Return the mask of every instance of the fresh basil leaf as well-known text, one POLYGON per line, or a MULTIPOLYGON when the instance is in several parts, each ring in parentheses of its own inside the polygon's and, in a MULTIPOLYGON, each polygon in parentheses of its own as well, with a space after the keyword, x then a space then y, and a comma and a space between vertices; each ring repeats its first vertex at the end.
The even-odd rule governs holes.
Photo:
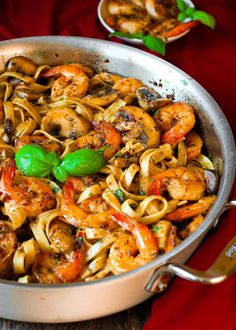
POLYGON ((196 10, 196 8, 194 7, 189 7, 183 12, 187 15, 185 16, 189 16, 187 17, 191 16, 196 10))
POLYGON ((24 174, 30 176, 40 177, 44 177, 50 174, 52 167, 52 165, 49 158, 48 159, 48 155, 44 150, 44 149, 39 146, 35 145, 25 145, 16 153, 15 158, 17 168, 24 174))
POLYGON ((212 29, 216 28, 215 27, 215 18, 211 15, 204 11, 197 10, 190 16, 195 20, 200 20, 202 24, 206 25, 212 29))
POLYGON ((165 54, 165 49, 166 45, 164 41, 160 38, 157 38, 150 35, 147 35, 143 37, 143 41, 145 46, 152 50, 157 52, 164 56, 165 54))
POLYGON ((98 172, 105 164, 104 156, 98 151, 91 149, 81 149, 67 155, 63 160, 60 166, 62 168, 64 168, 67 173, 71 175, 78 176, 84 176, 93 174, 98 172))
POLYGON ((131 39, 141 39, 142 41, 143 35, 142 33, 133 33, 131 34, 118 31, 116 31, 111 33, 110 32, 109 37, 113 36, 117 36, 126 38, 131 39))
POLYGON ((56 167, 57 166, 53 167, 52 172, 55 177, 58 181, 63 182, 66 180, 68 174, 66 170, 62 167, 60 166, 56 167))
POLYGON ((110 34, 109 33, 109 37, 112 36, 117 36, 132 39, 138 39, 142 40, 145 46, 150 49, 159 53, 164 56, 165 54, 165 43, 161 38, 157 38, 150 35, 144 35, 141 33, 132 33, 134 34, 125 33, 118 31, 117 31, 110 34))
POLYGON ((180 12, 177 17, 177 18, 180 22, 184 22, 184 21, 187 17, 188 16, 184 13, 186 12, 180 12))
POLYGON ((60 164, 60 160, 58 156, 55 152, 49 152, 47 155, 48 158, 53 166, 59 166, 60 164))
POLYGON ((180 9, 178 10, 182 12, 186 10, 189 6, 182 0, 176 0, 177 8, 180 9))

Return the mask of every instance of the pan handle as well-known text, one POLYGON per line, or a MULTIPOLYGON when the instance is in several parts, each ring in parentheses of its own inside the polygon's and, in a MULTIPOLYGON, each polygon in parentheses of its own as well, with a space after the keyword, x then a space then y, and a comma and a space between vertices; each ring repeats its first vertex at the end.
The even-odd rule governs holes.
MULTIPOLYGON (((173 275, 177 275, 184 279, 205 284, 215 284, 219 283, 223 281, 231 275, 236 269, 236 235, 226 246, 217 258, 211 267, 206 271, 202 271, 196 270, 185 265, 173 263, 167 264, 162 266, 156 270, 154 272, 145 287, 145 290, 152 293, 161 292, 166 288, 169 282, 173 275)), ((232 201, 227 204, 225 209, 236 206, 236 201, 232 201)))

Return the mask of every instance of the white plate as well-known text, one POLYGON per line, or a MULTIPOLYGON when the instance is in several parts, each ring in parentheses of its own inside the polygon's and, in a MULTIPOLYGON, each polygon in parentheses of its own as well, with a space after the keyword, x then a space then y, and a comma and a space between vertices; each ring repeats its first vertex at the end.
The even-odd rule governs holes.
MULTIPOLYGON (((116 32, 106 23, 105 19, 109 16, 109 14, 107 10, 107 6, 108 0, 100 0, 97 11, 98 16, 101 23, 107 31, 111 32, 109 33, 116 32)), ((131 44, 142 45, 143 43, 143 41, 139 39, 131 39, 123 37, 115 36, 118 38, 122 40, 131 44)), ((190 30, 190 29, 176 36, 165 39, 165 42, 168 43, 172 42, 182 37, 187 34, 190 30)), ((188 6, 194 7, 194 4, 189 0, 185 0, 186 4, 190 5, 188 6)))

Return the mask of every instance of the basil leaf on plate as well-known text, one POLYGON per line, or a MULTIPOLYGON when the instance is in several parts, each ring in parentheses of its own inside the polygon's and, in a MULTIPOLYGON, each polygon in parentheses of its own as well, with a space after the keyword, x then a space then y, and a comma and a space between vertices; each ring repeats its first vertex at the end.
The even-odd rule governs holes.
POLYGON ((160 38, 157 38, 150 35, 145 35, 147 36, 144 36, 142 40, 143 40, 145 46, 150 49, 159 53, 164 56, 165 54, 165 49, 166 45, 164 41, 160 38))
POLYGON ((165 54, 165 49, 166 45, 164 41, 160 38, 155 37, 150 35, 144 35, 141 33, 132 33, 134 34, 124 33, 119 31, 115 31, 115 32, 109 34, 109 37, 114 36, 115 36, 132 39, 138 39, 142 40, 145 46, 150 49, 157 52, 162 55, 164 56, 165 54))
POLYGON ((206 25, 212 29, 216 28, 215 27, 215 18, 211 15, 204 11, 196 10, 191 16, 194 20, 198 20, 201 21, 202 24, 206 25))
POLYGON ((143 36, 143 34, 141 33, 135 33, 129 34, 131 33, 126 33, 118 31, 116 31, 111 33, 110 32, 109 37, 113 36, 117 36, 130 39, 138 39, 142 40, 143 36))
POLYGON ((179 11, 183 12, 184 11, 189 7, 183 0, 176 0, 176 4, 178 9, 179 9, 179 11))

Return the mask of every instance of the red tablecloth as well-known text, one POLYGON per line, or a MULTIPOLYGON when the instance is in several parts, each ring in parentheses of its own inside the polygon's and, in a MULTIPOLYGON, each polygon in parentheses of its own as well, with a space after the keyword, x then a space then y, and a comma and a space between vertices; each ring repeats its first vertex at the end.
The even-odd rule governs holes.
MULTIPOLYGON (((236 82, 236 0, 217 0, 211 1, 195 0, 195 5, 200 9, 210 12, 215 16, 217 24, 214 32, 204 26, 199 26, 183 38, 167 46, 167 52, 165 59, 185 71, 207 89, 219 104, 226 115, 234 132, 236 125, 235 107, 236 82)), ((168 330, 203 330, 207 329, 222 330, 236 330, 236 279, 235 275, 223 283, 215 286, 205 286, 185 281, 181 279, 175 279, 165 293, 155 299, 150 316, 143 330, 161 329, 168 330)), ((56 0, 0 0, 0 40, 20 37, 44 35, 67 35, 93 37, 101 39, 107 39, 107 34, 98 21, 96 14, 98 0, 72 0, 68 1, 56 0)), ((225 217, 217 231, 211 234, 187 264, 202 270, 208 268, 224 245, 236 234, 236 211, 231 210, 225 217)), ((236 197, 236 188, 231 196, 236 197)), ((121 42, 114 38, 113 41, 121 42)))

